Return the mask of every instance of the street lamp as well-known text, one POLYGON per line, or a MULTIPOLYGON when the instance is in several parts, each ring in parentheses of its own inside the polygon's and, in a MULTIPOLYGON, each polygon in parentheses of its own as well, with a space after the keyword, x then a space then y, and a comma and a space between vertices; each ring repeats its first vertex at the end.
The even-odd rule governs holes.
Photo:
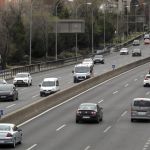
POLYGON ((29 64, 30 66, 32 62, 31 58, 32 60, 32 21, 33 17, 32 19, 33 7, 33 1, 35 0, 31 0, 30 3, 30 43, 29 50, 30 48, 29 53, 29 64))
POLYGON ((127 14, 127 19, 126 23, 127 27, 127 37, 128 35, 129 27, 128 23, 129 23, 128 19, 129 20, 128 12, 128 8, 131 6, 126 6, 127 12, 126 10, 127 14))
MULTIPOLYGON (((106 22, 105 13, 105 9, 106 7, 104 3, 100 6, 101 11, 102 9, 104 14, 103 18, 104 16, 103 20, 103 24, 104 28, 103 26, 104 29, 103 34, 104 32, 103 36, 104 42, 104 49, 105 51, 106 43, 106 35, 105 31, 106 33, 105 28, 106 22)), ((103 2, 104 2, 104 1, 103 0, 103 2)))
MULTIPOLYGON (((76 42, 75 55, 77 59, 78 54, 77 50, 78 52, 78 33, 76 31, 76 42)), ((82 3, 76 7, 76 20, 78 17, 77 13, 80 6, 83 5, 91 5, 93 3, 82 3)), ((92 12, 92 16, 93 16, 93 10, 92 12)), ((92 26, 92 30, 93 32, 93 28, 92 26)), ((93 19, 91 20, 93 21, 93 19)), ((91 23, 93 24, 93 22, 91 23)), ((92 17, 92 18, 93 18, 94 17, 92 17)))
POLYGON ((137 32, 137 21, 136 12, 136 8, 140 5, 134 5, 135 9, 135 32, 137 32))

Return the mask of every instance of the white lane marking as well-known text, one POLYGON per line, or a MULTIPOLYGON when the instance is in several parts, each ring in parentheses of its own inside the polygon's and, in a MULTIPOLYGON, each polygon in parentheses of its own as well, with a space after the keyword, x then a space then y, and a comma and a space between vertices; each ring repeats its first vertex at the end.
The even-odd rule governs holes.
POLYGON ((112 93, 114 94, 119 93, 117 92, 119 91, 115 91, 115 92, 112 93))
POLYGON ((150 92, 146 92, 146 95, 149 95, 150 93, 150 92))
POLYGON ((90 146, 88 146, 83 150, 89 150, 90 148, 90 146))
POLYGON ((82 92, 77 95, 73 96, 73 97, 59 104, 54 106, 47 110, 39 114, 34 117, 33 117, 22 123, 18 125, 19 127, 24 125, 28 123, 41 116, 47 113, 52 110, 57 108, 69 102, 85 93, 86 93, 104 84, 110 82, 108 81, 112 81, 112 80, 117 78, 130 72, 137 69, 137 68, 141 68, 141 67, 146 65, 150 63, 148 63, 140 66, 139 66, 127 71, 120 74, 105 81, 101 83, 96 85, 96 86, 91 87, 93 88, 89 88, 89 89, 82 92))
POLYGON ((104 131, 104 133, 108 132, 109 129, 111 129, 111 126, 107 127, 104 131))
POLYGON ((13 104, 8 106, 5 108, 10 108, 16 105, 17 104, 13 104))
POLYGON ((134 79, 134 81, 137 81, 139 79, 134 79))
POLYGON ((121 117, 122 117, 128 112, 126 111, 122 113, 121 117))
POLYGON ((33 98, 38 97, 40 95, 38 94, 33 96, 31 97, 33 98))
POLYGON ((123 87, 128 87, 130 85, 128 84, 127 84, 123 87))
POLYGON ((64 128, 66 125, 65 124, 56 129, 56 131, 58 131, 64 128))
POLYGON ((104 101, 103 99, 98 102, 99 103, 100 103, 104 101))
POLYGON ((28 88, 25 88, 21 89, 21 91, 23 91, 27 89, 28 88))
POLYGON ((35 144, 33 145, 27 149, 25 150, 30 150, 37 146, 37 144, 35 144))

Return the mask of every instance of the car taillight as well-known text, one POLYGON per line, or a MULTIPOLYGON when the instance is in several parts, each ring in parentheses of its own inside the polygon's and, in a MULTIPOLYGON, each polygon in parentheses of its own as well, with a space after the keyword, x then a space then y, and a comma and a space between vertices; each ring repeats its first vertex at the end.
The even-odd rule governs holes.
POLYGON ((7 133, 6 137, 12 137, 13 135, 11 133, 7 133))
POLYGON ((91 112, 92 115, 96 115, 96 112, 94 111, 91 112))
POLYGON ((145 78, 145 80, 148 80, 148 78, 145 78))

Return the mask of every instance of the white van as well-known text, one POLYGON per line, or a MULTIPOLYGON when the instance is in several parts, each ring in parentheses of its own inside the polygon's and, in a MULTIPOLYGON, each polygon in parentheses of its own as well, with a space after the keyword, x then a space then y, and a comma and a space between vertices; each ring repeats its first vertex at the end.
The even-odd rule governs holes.
POLYGON ((80 81, 86 80, 87 79, 91 77, 92 77, 93 69, 92 67, 91 69, 91 65, 85 64, 78 64, 74 66, 74 70, 72 71, 73 75, 73 82, 76 83, 80 81))
POLYGON ((54 93, 60 90, 58 78, 44 78, 42 82, 39 86, 40 86, 40 96, 44 96, 48 95, 52 93, 54 93))
POLYGON ((150 98, 136 98, 132 100, 131 107, 131 122, 132 122, 138 119, 143 119, 150 120, 150 98))

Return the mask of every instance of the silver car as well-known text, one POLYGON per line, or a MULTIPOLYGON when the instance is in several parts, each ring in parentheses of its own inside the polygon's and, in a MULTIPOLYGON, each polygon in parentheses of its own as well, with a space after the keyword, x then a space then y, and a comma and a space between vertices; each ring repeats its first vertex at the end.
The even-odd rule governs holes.
POLYGON ((131 122, 132 122, 139 119, 143 119, 150 120, 150 98, 136 98, 132 100, 131 107, 131 122))
POLYGON ((22 140, 22 130, 18 128, 15 124, 5 123, 0 123, 0 145, 7 145, 7 144, 11 145, 14 149, 17 143, 20 144, 21 144, 22 140))

